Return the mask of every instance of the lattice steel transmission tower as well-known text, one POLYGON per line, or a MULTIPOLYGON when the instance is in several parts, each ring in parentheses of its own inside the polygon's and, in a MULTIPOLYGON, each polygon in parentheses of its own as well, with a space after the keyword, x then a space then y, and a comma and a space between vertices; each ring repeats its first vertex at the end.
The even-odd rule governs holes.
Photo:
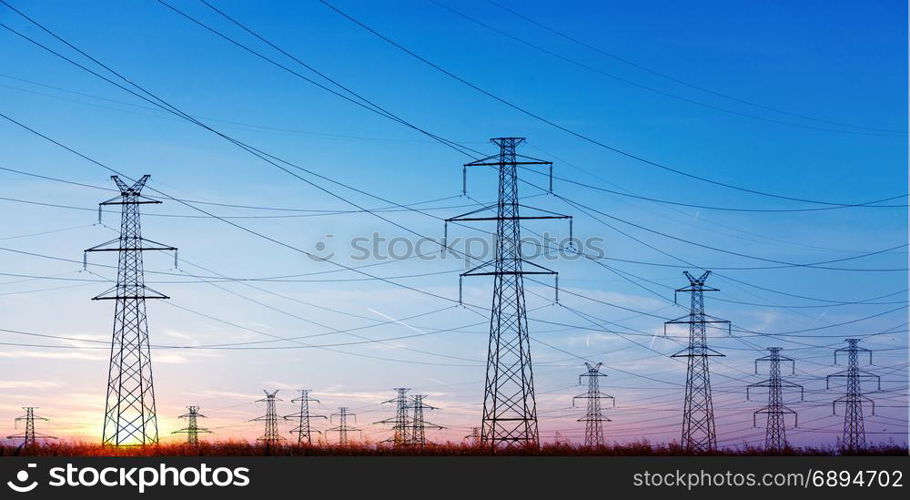
POLYGON ((521 246, 521 221, 531 219, 571 219, 571 217, 523 205, 519 201, 518 167, 545 166, 550 170, 550 184, 552 188, 552 162, 545 161, 516 154, 516 148, 526 139, 515 137, 501 137, 490 140, 500 148, 499 153, 464 165, 462 190, 466 192, 466 174, 468 167, 490 166, 498 169, 498 199, 497 203, 446 220, 446 236, 442 247, 447 248, 448 222, 496 221, 495 252, 494 257, 461 274, 459 287, 464 276, 494 276, 494 281, 481 436, 483 443, 493 446, 537 446, 539 438, 523 280, 524 275, 557 275, 557 273, 523 258, 521 246), (537 216, 520 216, 520 207, 545 213, 537 216), (496 209, 494 217, 484 217, 479 214, 496 209))
POLYGON ((710 324, 726 324, 730 333, 730 322, 705 314, 703 293, 707 291, 720 291, 715 288, 705 287, 705 282, 711 271, 706 271, 699 277, 695 277, 687 271, 683 273, 689 280, 689 286, 675 290, 674 303, 679 292, 689 292, 691 298, 689 314, 664 323, 665 335, 667 325, 685 324, 689 326, 689 342, 688 347, 671 356, 688 358, 687 374, 681 440, 682 447, 689 452, 702 452, 716 450, 716 436, 709 370, 709 357, 724 355, 708 347, 707 342, 706 327, 710 324))
POLYGON ((800 401, 804 401, 804 390, 803 386, 782 379, 780 366, 781 362, 790 363, 790 374, 795 376, 795 360, 780 355, 781 347, 768 347, 769 355, 755 360, 755 374, 759 373, 758 362, 769 362, 769 379, 764 381, 748 385, 746 389, 747 401, 750 396, 749 390, 753 388, 768 388, 768 405, 754 412, 753 417, 753 425, 757 427, 757 416, 761 414, 767 414, 765 449, 779 454, 789 446, 786 435, 785 415, 790 414, 794 415, 794 427, 798 426, 798 413, 784 404, 783 388, 800 389, 800 401))
POLYGON ((48 421, 48 419, 43 417, 37 416, 34 411, 38 407, 22 407, 26 414, 13 420, 17 426, 20 421, 25 421, 25 429, 22 434, 7 436, 7 439, 23 439, 22 447, 30 447, 37 445, 37 438, 48 439, 58 439, 55 437, 36 432, 35 420, 48 421))
POLYGON ((587 378, 587 384, 588 388, 586 393, 573 397, 573 407, 578 399, 586 400, 586 411, 585 416, 577 421, 586 423, 585 442, 585 447, 600 447, 604 445, 603 422, 612 421, 602 413, 602 399, 610 399, 615 408, 615 401, 614 397, 601 392, 599 386, 599 379, 608 375, 599 372, 602 362, 595 365, 586 362, 587 371, 579 376, 579 386, 583 378, 587 378))
POLYGON ((350 412, 348 407, 340 407, 339 412, 331 415, 330 421, 332 421, 331 417, 338 417, 338 426, 327 429, 326 432, 338 432, 339 436, 339 440, 338 444, 342 446, 346 446, 350 443, 348 435, 349 432, 361 432, 360 428, 352 427, 348 424, 348 417, 352 417, 356 423, 356 414, 350 412))
POLYGON ((426 437, 425 432, 427 428, 437 429, 440 430, 445 428, 425 420, 424 413, 427 410, 436 410, 437 408, 424 403, 424 399, 427 395, 413 395, 411 407, 413 411, 410 440, 410 445, 418 447, 422 447, 426 446, 426 437))
POLYGON ((187 426, 172 433, 174 434, 185 433, 187 437, 187 444, 191 446, 197 446, 199 443, 199 433, 212 433, 209 429, 203 427, 199 427, 198 422, 198 418, 206 418, 206 416, 199 413, 199 406, 187 406, 188 412, 178 417, 179 418, 187 420, 187 426))
POLYGON ((270 393, 266 390, 263 390, 266 397, 255 402, 266 402, 266 414, 250 421, 264 421, 264 434, 256 441, 261 441, 268 447, 278 445, 284 438, 279 434, 278 427, 278 419, 276 405, 277 401, 282 401, 277 397, 278 389, 270 393))
POLYGON ((473 446, 477 446, 481 444, 480 427, 472 427, 469 435, 464 436, 463 440, 468 440, 473 446))
POLYGON ((139 207, 144 204, 157 204, 162 202, 140 195, 149 177, 145 175, 130 187, 117 176, 111 176, 122 194, 99 204, 99 221, 102 207, 121 205, 120 237, 85 250, 84 263, 88 252, 118 252, 118 276, 116 286, 96 296, 91 300, 115 300, 113 333, 106 398, 106 406, 103 429, 103 445, 141 445, 158 443, 158 432, 145 300, 150 299, 167 299, 168 297, 146 286, 144 282, 143 251, 175 251, 175 264, 177 249, 142 237, 139 207))
POLYGON ((393 388, 396 392, 396 398, 385 401, 382 404, 395 404, 396 412, 394 417, 376 422, 376 424, 392 424, 393 436, 383 442, 390 442, 397 447, 406 446, 411 444, 410 431, 410 421, 408 413, 410 406, 407 393, 411 388, 393 388))
POLYGON ((848 361, 848 366, 846 370, 826 376, 826 388, 830 390, 830 379, 835 378, 846 378, 846 394, 832 401, 832 409, 835 416, 837 404, 842 402, 845 406, 843 434, 841 446, 844 450, 853 452, 862 450, 866 447, 863 408, 863 402, 871 403, 872 415, 875 415, 875 401, 863 395, 862 386, 862 378, 875 378, 877 382, 877 390, 881 390, 881 381, 879 376, 866 371, 859 369, 859 353, 868 353, 870 366, 872 362, 872 351, 857 346, 859 339, 849 338, 844 340, 848 343, 847 347, 835 350, 834 361, 837 365, 837 353, 847 353, 848 361))
POLYGON ((319 400, 309 397, 310 389, 300 389, 300 396, 290 402, 299 404, 299 410, 297 413, 285 416, 285 420, 292 419, 297 419, 298 426, 290 431, 291 434, 297 434, 297 445, 312 445, 312 432, 320 433, 321 432, 312 428, 311 424, 311 420, 315 418, 328 418, 323 415, 315 415, 310 413, 309 402, 319 402, 319 400))

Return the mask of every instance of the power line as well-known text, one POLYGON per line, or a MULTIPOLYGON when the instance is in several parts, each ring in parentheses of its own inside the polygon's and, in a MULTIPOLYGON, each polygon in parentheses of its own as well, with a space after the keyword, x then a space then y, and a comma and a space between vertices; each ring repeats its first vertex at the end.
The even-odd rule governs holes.
POLYGON ((717 186, 761 196, 799 202, 822 205, 841 206, 856 205, 852 203, 843 203, 809 199, 772 193, 715 180, 687 172, 643 157, 612 146, 557 123, 494 94, 478 86, 423 57, 339 9, 325 0, 319 1, 338 14, 372 34, 427 65, 469 87, 519 112, 592 144, 645 164, 689 178, 717 186))
POLYGON ((902 137, 907 133, 893 131, 866 132, 818 127, 776 119, 739 111, 721 106, 693 99, 654 87, 636 82, 632 80, 600 69, 519 37, 437 1, 429 0, 433 3, 471 22, 528 47, 575 66, 636 88, 705 108, 751 119, 789 126, 829 132, 869 135, 884 135, 902 137))
POLYGON ((806 114, 794 112, 758 103, 754 101, 738 97, 681 79, 633 61, 627 58, 605 50, 535 20, 513 9, 493 0, 487 0, 491 4, 524 20, 529 23, 578 45, 582 46, 615 60, 649 73, 679 84, 719 97, 743 104, 770 111, 794 117, 826 124, 878 132, 906 135, 907 131, 862 126, 815 117, 806 114))

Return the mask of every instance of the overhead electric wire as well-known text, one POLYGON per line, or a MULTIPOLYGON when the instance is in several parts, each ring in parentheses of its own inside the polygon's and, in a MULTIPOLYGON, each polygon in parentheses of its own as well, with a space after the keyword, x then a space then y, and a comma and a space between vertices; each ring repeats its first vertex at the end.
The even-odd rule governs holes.
POLYGON ((827 128, 782 120, 744 112, 690 98, 641 83, 619 75, 611 73, 512 34, 506 31, 436 0, 428 0, 438 6, 456 15, 495 33, 540 52, 572 65, 639 89, 712 110, 760 121, 764 121, 781 125, 827 132, 868 135, 905 137, 907 133, 892 131, 870 131, 866 132, 851 130, 827 128))
MULTIPOLYGON (((284 54, 354 97, 350 97, 321 84, 310 78, 272 59, 203 23, 162 0, 158 0, 159 3, 197 25, 240 48, 276 66, 305 81, 352 103, 397 122, 423 134, 467 156, 472 157, 470 153, 471 149, 443 138, 414 125, 368 100, 315 69, 294 56, 282 51, 284 54)), ((260 37, 252 31, 240 25, 245 30, 252 34, 264 42, 275 48, 271 43, 260 37)), ((211 8, 234 23, 239 24, 221 11, 206 3, 211 8)))
POLYGON ((517 11, 494 0, 486 0, 491 4, 529 23, 569 41, 615 60, 651 74, 661 77, 678 84, 712 95, 750 106, 806 120, 838 126, 880 132, 906 135, 908 131, 871 127, 851 124, 812 116, 762 104, 748 99, 737 97, 731 94, 711 89, 665 73, 635 62, 630 59, 583 41, 564 32, 535 20, 517 11))
POLYGON ((717 186, 761 196, 805 203, 834 206, 854 206, 865 205, 872 202, 856 203, 844 203, 810 199, 773 193, 716 180, 681 170, 659 162, 654 161, 607 144, 599 140, 592 138, 544 117, 494 94, 425 58, 334 6, 326 0, 319 1, 338 14, 370 33, 427 65, 465 85, 517 111, 587 142, 645 164, 689 178, 717 186))

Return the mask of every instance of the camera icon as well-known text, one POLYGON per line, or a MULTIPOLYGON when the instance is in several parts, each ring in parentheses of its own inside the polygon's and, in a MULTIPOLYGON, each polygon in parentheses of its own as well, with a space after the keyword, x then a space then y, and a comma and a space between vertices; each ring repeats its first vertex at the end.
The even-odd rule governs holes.
MULTIPOLYGON (((25 493, 34 490, 38 485, 38 481, 32 481, 31 483, 25 484, 29 479, 29 474, 28 470, 19 470, 16 475, 16 482, 12 481, 7 481, 7 486, 14 491, 20 493, 25 493)), ((34 463, 27 464, 27 469, 37 468, 35 463, 34 463)))

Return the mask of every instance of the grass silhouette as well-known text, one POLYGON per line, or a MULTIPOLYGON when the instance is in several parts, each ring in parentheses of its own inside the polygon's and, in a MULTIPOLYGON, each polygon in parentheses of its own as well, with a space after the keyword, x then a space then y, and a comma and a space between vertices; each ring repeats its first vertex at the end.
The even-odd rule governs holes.
MULTIPOLYGON (((125 457, 184 456, 484 456, 493 455, 518 456, 674 456, 689 455, 676 443, 654 445, 646 441, 624 444, 616 443, 600 447, 584 447, 579 445, 546 443, 538 447, 512 448, 493 451, 490 447, 453 443, 429 444, 424 447, 394 447, 386 444, 354 443, 344 446, 329 444, 315 444, 311 446, 302 446, 283 444, 270 446, 238 440, 234 441, 201 441, 196 447, 185 444, 164 444, 141 446, 107 446, 79 441, 41 442, 33 446, 0 445, 0 456, 121 456, 125 457)), ((845 454, 835 446, 827 447, 803 447, 789 448, 773 455, 808 456, 828 456, 845 454)), ((699 455, 727 456, 757 456, 772 455, 761 448, 744 444, 737 446, 699 455)), ((908 447, 891 443, 874 445, 852 455, 908 455, 908 447)))

